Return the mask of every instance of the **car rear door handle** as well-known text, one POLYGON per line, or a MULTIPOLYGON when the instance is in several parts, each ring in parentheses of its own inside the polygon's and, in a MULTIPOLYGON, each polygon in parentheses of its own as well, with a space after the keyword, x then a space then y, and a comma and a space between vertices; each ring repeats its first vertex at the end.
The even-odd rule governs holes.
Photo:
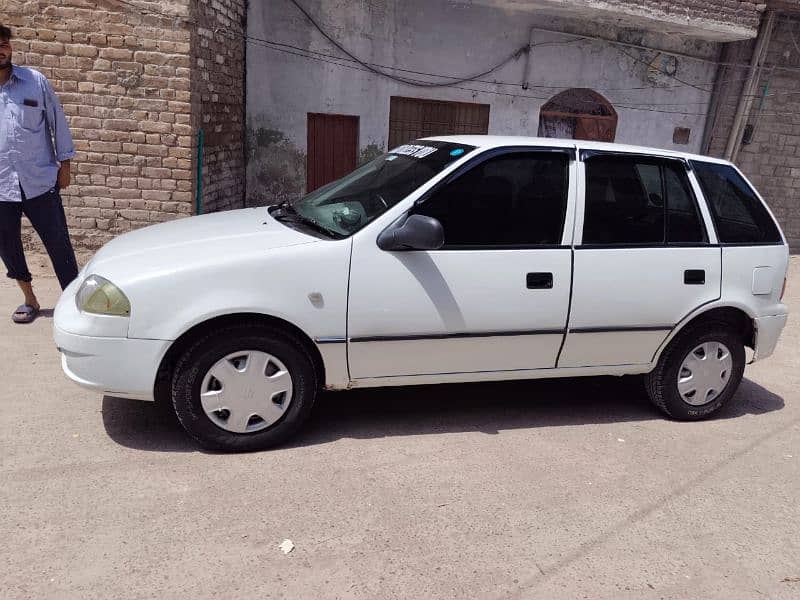
POLYGON ((690 269, 684 271, 684 283, 688 285, 701 285, 705 284, 705 271, 701 269, 690 269))
POLYGON ((528 289, 553 289, 553 274, 550 272, 534 272, 532 273, 528 273, 526 277, 526 284, 528 289))

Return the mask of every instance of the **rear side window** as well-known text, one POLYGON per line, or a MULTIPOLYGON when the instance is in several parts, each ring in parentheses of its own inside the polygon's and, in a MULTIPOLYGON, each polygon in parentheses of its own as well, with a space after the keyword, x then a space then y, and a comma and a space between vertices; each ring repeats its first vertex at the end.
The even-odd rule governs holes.
POLYGON ((691 163, 695 171, 708 205, 721 243, 761 244, 766 243, 783 243, 779 231, 775 223, 762 203, 751 188, 733 167, 727 165, 692 161, 691 163))
POLYGON ((707 239, 683 163, 676 161, 641 156, 601 156, 586 159, 586 187, 583 244, 601 245, 624 244, 706 243, 707 239))

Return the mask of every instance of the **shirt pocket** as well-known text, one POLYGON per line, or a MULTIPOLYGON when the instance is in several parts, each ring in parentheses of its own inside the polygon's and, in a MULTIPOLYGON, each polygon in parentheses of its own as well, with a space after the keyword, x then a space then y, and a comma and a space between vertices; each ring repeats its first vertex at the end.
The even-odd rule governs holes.
POLYGON ((42 127, 44 119, 44 110, 40 107, 34 107, 23 105, 18 105, 18 119, 21 126, 24 129, 31 132, 38 132, 42 127))

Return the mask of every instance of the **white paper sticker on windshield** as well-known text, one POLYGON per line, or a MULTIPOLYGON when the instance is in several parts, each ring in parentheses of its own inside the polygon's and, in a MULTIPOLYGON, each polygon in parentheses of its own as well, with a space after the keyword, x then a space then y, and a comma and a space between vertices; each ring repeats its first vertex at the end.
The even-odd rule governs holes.
POLYGON ((406 144, 396 148, 390 151, 390 154, 404 155, 416 158, 423 158, 431 154, 437 150, 437 148, 431 146, 406 144))

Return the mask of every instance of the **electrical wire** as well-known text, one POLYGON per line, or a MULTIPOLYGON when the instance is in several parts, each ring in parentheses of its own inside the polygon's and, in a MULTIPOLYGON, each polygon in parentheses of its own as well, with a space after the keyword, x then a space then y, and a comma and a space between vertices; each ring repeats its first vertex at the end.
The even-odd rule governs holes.
MULTIPOLYGON (((544 42, 522 47, 499 64, 477 75, 460 78, 447 75, 423 72, 391 66, 370 64, 360 59, 343 47, 318 24, 296 0, 289 0, 327 40, 349 58, 344 58, 291 45, 219 28, 214 32, 242 38, 248 43, 310 59, 361 71, 365 71, 409 85, 420 87, 451 87, 473 92, 513 97, 546 100, 550 97, 460 87, 456 84, 471 82, 493 85, 520 86, 518 82, 488 81, 479 78, 498 70, 533 47, 564 44, 595 39, 608 43, 668 54, 674 54, 711 63, 738 66, 748 66, 744 63, 725 63, 682 54, 659 50, 633 44, 538 28, 538 30, 571 36, 576 39, 563 42, 544 42), (450 79, 445 82, 429 82, 409 77, 398 77, 375 67, 380 67, 413 74, 450 79), (338 62, 349 60, 358 64, 360 68, 338 62), (314 54, 325 58, 317 58, 308 54, 314 54)), ((617 47, 620 52, 635 61, 646 65, 677 81, 679 85, 669 86, 645 86, 626 88, 608 88, 597 90, 602 92, 621 91, 639 91, 690 87, 705 93, 711 92, 702 86, 713 86, 715 82, 695 83, 685 81, 617 47)), ((661 110, 645 108, 651 106, 683 106, 689 104, 707 104, 707 102, 643 103, 614 102, 614 106, 635 110, 704 117, 706 113, 661 110)), ((127 0, 111 0, 131 7, 142 13, 154 14, 200 27, 198 23, 186 17, 135 4, 127 0)), ((539 89, 559 90, 570 89, 562 86, 530 85, 539 89)), ((769 95, 800 94, 800 91, 779 92, 769 95)), ((743 82, 745 78, 728 80, 719 83, 743 82)), ((789 116, 796 113, 773 113, 789 116)))
POLYGON ((450 82, 421 82, 416 80, 399 77, 376 68, 357 57, 334 38, 325 31, 297 0, 289 0, 306 18, 317 30, 326 39, 341 52, 366 69, 389 79, 417 87, 433 88, 438 87, 447 87, 457 84, 470 82, 496 71, 513 60, 517 59, 531 50, 527 44, 518 49, 508 57, 496 65, 482 72, 472 76, 460 78, 450 82))
MULTIPOLYGON (((263 38, 218 30, 221 33, 243 39, 249 43, 255 43, 292 49, 300 52, 343 61, 349 61, 349 59, 329 54, 263 38)), ((668 89, 678 89, 697 86, 713 86, 715 81, 702 83, 693 83, 689 82, 672 85, 646 86, 639 86, 623 88, 602 88, 592 87, 596 92, 605 92, 650 91, 668 89)), ((374 66, 401 71, 413 74, 435 77, 456 79, 458 78, 446 75, 408 69, 375 63, 369 63, 374 66)), ((496 80, 475 79, 473 82, 486 84, 519 87, 521 83, 496 80)), ((530 88, 554 90, 563 90, 582 86, 578 85, 563 86, 555 85, 530 84, 530 88)), ((647 105, 696 104, 707 104, 707 100, 695 102, 658 103, 642 103, 647 105)), ((537 47, 541 46, 572 43, 581 40, 572 40, 565 42, 542 42, 531 47, 537 47)), ((766 95, 766 97, 800 94, 800 91, 784 91, 766 95)), ((748 78, 743 77, 730 79, 720 80, 719 83, 741 83, 748 78)), ((757 96, 761 97, 761 94, 753 94, 757 96)))
POLYGON ((787 31, 794 46, 798 53, 800 54, 800 45, 798 45, 797 38, 796 40, 795 34, 791 27, 787 27, 787 31))
MULTIPOLYGON (((614 107, 647 112, 688 116, 707 116, 707 112, 694 112, 667 110, 649 108, 639 105, 634 105, 622 102, 613 102, 614 107)), ((451 86, 457 89, 483 94, 495 95, 515 98, 541 100, 549 100, 551 96, 538 96, 530 94, 521 94, 491 90, 486 90, 460 86, 451 86)), ((294 55, 303 58, 327 63, 344 68, 366 73, 370 73, 370 71, 351 64, 344 64, 330 60, 304 55, 283 49, 264 46, 269 49, 294 55)), ((800 116, 800 113, 762 113, 769 116, 800 116)), ((257 43, 252 41, 249 43, 257 43)))
MULTIPOLYGON (((258 43, 251 39, 248 43, 300 57, 319 61, 347 68, 352 68, 359 71, 366 72, 366 70, 338 62, 338 60, 345 60, 334 57, 330 60, 314 56, 310 56, 297 52, 278 47, 273 47, 266 44, 258 43)), ((688 102, 649 102, 633 103, 623 100, 613 100, 612 104, 629 108, 633 106, 641 107, 656 106, 673 106, 698 105, 706 105, 708 101, 688 102)), ((492 90, 477 90, 473 88, 456 87, 456 89, 463 89, 474 92, 503 95, 508 95, 516 97, 546 100, 552 96, 538 96, 531 94, 511 94, 499 92, 492 90)), ((556 90, 564 90, 571 89, 573 86, 568 87, 558 86, 541 86, 556 90)), ((679 113, 682 114, 702 114, 700 113, 679 113)), ((572 101, 580 102, 579 98, 572 101)), ((595 103, 587 101, 591 105, 595 103)), ((495 82, 486 82, 492 84, 495 82)))
MULTIPOLYGON (((250 43, 255 42, 261 42, 285 47, 338 60, 351 60, 378 74, 391 77, 391 75, 369 67, 379 67, 385 69, 454 80, 449 82, 440 82, 434 87, 445 87, 462 81, 479 82, 495 85, 520 86, 519 82, 488 81, 479 79, 482 75, 465 78, 459 78, 447 75, 416 71, 399 67, 372 63, 366 63, 357 57, 348 59, 287 44, 257 37, 217 27, 214 33, 222 33, 232 37, 239 37, 250 43)), ((198 23, 186 17, 168 13, 151 8, 137 5, 127 0, 112 0, 150 14, 154 14, 175 20, 182 20, 189 24, 199 27, 198 23)), ((616 88, 598 89, 598 91, 630 91, 664 89, 685 87, 687 84, 682 83, 672 86, 640 86, 628 88, 616 88)), ((532 47, 566 44, 577 42, 592 38, 575 34, 566 34, 576 39, 560 42, 542 42, 538 44, 533 44, 532 47)), ((424 84, 429 83, 409 78, 398 78, 404 82, 411 84, 424 84)), ((545 89, 569 89, 562 86, 529 85, 533 87, 545 89)), ((692 84, 687 82, 691 86, 713 86, 714 82, 692 84)), ((489 71, 495 71, 503 65, 501 64, 489 71)))
MULTIPOLYGON (((241 38, 250 44, 274 46, 292 49, 300 52, 337 60, 354 62, 349 59, 272 40, 230 32, 219 31, 223 34, 241 38)), ((620 88, 600 88, 592 87, 595 91, 603 92, 650 91, 668 89, 679 89, 687 87, 686 83, 677 85, 639 86, 620 88)), ((447 75, 407 69, 374 63, 370 63, 374 66, 401 71, 413 74, 444 78, 457 79, 447 75)), ((530 84, 530 88, 553 90, 562 90, 582 86, 573 84, 569 86, 530 84)), ((488 80, 476 79, 472 82, 498 85, 520 87, 520 82, 510 82, 499 80, 488 80)), ((745 81, 746 77, 720 81, 720 83, 735 83, 745 81)), ((533 46, 561 44, 572 43, 570 42, 544 42, 533 46)), ((697 86, 713 86, 714 82, 689 84, 697 86)), ((800 91, 784 93, 791 94, 800 93, 800 91)), ((704 104, 708 101, 702 101, 697 104, 704 104)))
POLYGON ((650 68, 654 69, 663 74, 686 86, 691 87, 705 93, 711 93, 711 90, 704 89, 704 88, 689 82, 683 80, 675 75, 670 73, 663 69, 654 65, 650 62, 646 61, 627 52, 618 46, 613 46, 617 51, 635 61, 643 64, 650 68))
MULTIPOLYGON (((394 66, 374 63, 367 63, 347 52, 348 59, 284 43, 257 37, 218 27, 214 33, 222 33, 229 36, 241 38, 248 42, 260 42, 282 46, 296 50, 339 60, 352 60, 379 75, 393 77, 379 69, 387 69, 415 74, 454 80, 446 83, 442 82, 437 84, 438 87, 444 87, 452 83, 467 82, 480 82, 495 85, 520 86, 519 82, 488 81, 479 79, 484 74, 463 78, 412 70, 394 66)), ((681 88, 687 86, 714 86, 714 81, 703 83, 682 83, 672 86, 639 86, 628 88, 616 88, 598 89, 598 91, 628 91, 649 90, 669 88, 681 88)), ((127 0, 112 0, 132 7, 138 10, 172 19, 179 19, 196 26, 200 25, 188 18, 137 5, 127 0)), ((613 43, 611 41, 568 33, 563 33, 575 39, 560 42, 556 41, 542 42, 521 48, 518 52, 531 47, 535 47, 568 44, 592 39, 596 39, 613 43)), ((528 86, 545 89, 568 89, 561 86, 535 85, 528 86)), ((487 71, 492 73, 505 65, 501 64, 487 71)), ((645 49, 646 47, 623 43, 619 44, 645 49)), ((330 36, 325 32, 320 32, 329 40, 330 36)), ((319 30, 319 26, 314 20, 313 25, 319 30)), ((427 83, 417 80, 410 80, 416 83, 427 83)), ((669 53, 665 51, 650 49, 658 52, 669 53)), ((551 30, 539 29, 543 31, 551 32, 551 30)), ((690 55, 681 55, 691 59, 690 55)), ((296 5, 296 0, 289 0, 296 5)), ((338 48, 338 43, 331 42, 338 48)))

